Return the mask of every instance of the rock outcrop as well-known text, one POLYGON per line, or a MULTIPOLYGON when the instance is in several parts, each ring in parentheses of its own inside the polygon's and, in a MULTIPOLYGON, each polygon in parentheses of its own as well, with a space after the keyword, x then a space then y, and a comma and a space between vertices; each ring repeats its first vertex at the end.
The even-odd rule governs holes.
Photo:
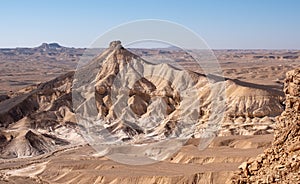
POLYGON ((252 159, 244 163, 240 166, 241 172, 236 175, 233 179, 233 183, 300 183, 300 112, 300 68, 287 73, 285 81, 284 92, 286 96, 285 105, 285 110, 278 119, 273 143, 271 147, 265 150, 263 154, 259 155, 256 159, 252 159))
POLYGON ((32 90, 5 100, 0 103, 0 158, 10 158, 31 156, 35 156, 49 152, 54 151, 62 146, 66 146, 73 143, 83 142, 83 140, 79 133, 80 131, 75 119, 75 116, 72 109, 71 88, 74 72, 69 72, 48 82, 39 84, 36 88, 32 90))

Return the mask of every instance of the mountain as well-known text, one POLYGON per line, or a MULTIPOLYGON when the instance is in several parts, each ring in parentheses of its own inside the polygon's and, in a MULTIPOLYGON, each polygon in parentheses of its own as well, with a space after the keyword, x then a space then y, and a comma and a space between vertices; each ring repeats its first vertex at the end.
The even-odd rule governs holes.
MULTIPOLYGON (((226 135, 252 135, 272 133, 275 117, 283 111, 282 97, 279 92, 257 85, 215 76, 208 76, 188 70, 181 70, 168 64, 153 64, 130 52, 122 46, 119 41, 113 41, 109 47, 96 57, 83 65, 75 72, 69 72, 50 81, 39 84, 33 89, 0 102, 0 147, 1 157, 8 158, 34 156, 55 150, 62 147, 68 147, 81 144, 86 144, 86 134, 97 136, 91 136, 91 140, 105 143, 127 145, 140 145, 144 143, 157 143, 164 141, 169 144, 174 139, 181 139, 186 140, 191 137, 226 135)), ((43 49, 60 49, 59 45, 50 45, 43 45, 43 49)), ((157 155, 158 159, 163 159, 167 156, 159 157, 167 153, 163 152, 157 155)), ((184 144, 179 140, 179 144, 184 144)), ((119 151, 117 149, 110 152, 119 151)))
POLYGON ((42 46, 41 44, 38 48, 37 46, 38 49, 47 50, 54 50, 64 48, 57 43, 48 43, 50 44, 46 43, 42 43, 42 46))

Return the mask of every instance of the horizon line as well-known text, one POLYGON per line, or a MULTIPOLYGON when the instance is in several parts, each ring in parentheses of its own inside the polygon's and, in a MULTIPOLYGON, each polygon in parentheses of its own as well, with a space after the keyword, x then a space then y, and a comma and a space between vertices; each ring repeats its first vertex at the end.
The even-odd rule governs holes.
MULTIPOLYGON (((104 49, 109 47, 109 45, 106 47, 93 47, 95 48, 87 47, 80 47, 65 45, 63 45, 57 42, 44 42, 37 46, 25 46, 7 47, 0 47, 1 51, 3 49, 26 49, 37 48, 41 46, 46 43, 47 44, 57 44, 62 47, 68 48, 81 49, 104 49)), ((207 48, 210 50, 300 50, 300 48, 207 48)), ((169 46, 171 47, 126 47, 124 48, 133 49, 165 49, 174 48, 174 46, 169 46)), ((186 49, 193 50, 197 50, 197 48, 188 48, 186 49)), ((181 49, 180 47, 179 49, 181 49)), ((206 48, 205 50, 207 50, 206 48)))

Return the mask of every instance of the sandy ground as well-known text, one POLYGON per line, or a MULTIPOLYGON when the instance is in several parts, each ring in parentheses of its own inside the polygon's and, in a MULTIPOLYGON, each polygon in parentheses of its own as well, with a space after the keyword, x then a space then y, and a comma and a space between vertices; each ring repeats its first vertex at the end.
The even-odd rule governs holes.
POLYGON ((4 160, 0 160, 0 171, 2 174, 2 179, 1 183, 9 182, 14 183, 22 183, 26 180, 30 183, 109 183, 177 183, 191 183, 195 182, 200 183, 225 183, 242 162, 263 152, 264 148, 268 147, 274 135, 251 136, 235 136, 219 137, 214 140, 206 150, 199 150, 197 146, 200 140, 194 139, 188 141, 186 145, 172 157, 165 161, 147 165, 127 165, 118 163, 103 157, 94 156, 95 152, 90 146, 86 145, 64 149, 36 157, 19 159, 4 160))

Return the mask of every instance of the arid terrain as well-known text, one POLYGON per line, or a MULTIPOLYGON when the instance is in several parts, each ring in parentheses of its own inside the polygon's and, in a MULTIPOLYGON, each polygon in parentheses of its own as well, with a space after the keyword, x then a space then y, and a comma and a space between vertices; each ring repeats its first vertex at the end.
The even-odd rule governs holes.
MULTIPOLYGON (((0 93, 4 93, 13 92, 26 86, 46 81, 65 73, 76 69, 79 60, 85 49, 63 47, 55 43, 51 44, 45 43, 37 47, 33 48, 0 49, 1 86, 0 93)), ((240 79, 244 81, 276 88, 282 91, 283 83, 286 72, 299 67, 300 57, 300 51, 296 50, 213 50, 224 72, 224 76, 233 79, 240 79)), ((131 49, 129 50, 144 58, 153 60, 158 59, 165 58, 183 62, 188 64, 192 57, 181 50, 167 49, 131 49)))
POLYGON ((288 71, 300 68, 300 50, 215 50, 214 53, 219 62, 224 77, 203 74, 201 68, 195 66, 194 59, 183 50, 171 48, 155 49, 125 49, 119 41, 114 41, 101 54, 94 57, 74 72, 86 49, 66 48, 54 43, 32 48, 0 49, 0 64, 1 68, 0 81, 0 183, 189 183, 252 183, 261 179, 262 183, 275 182, 299 182, 299 75, 297 70, 286 75, 288 71), (130 164, 124 159, 129 154, 137 161, 147 155, 156 162, 147 164, 130 164), (182 70, 169 64, 169 60, 183 66, 182 70), (99 153, 97 149, 99 145, 104 146, 106 153, 99 153), (87 139, 86 134, 97 135, 100 131, 103 137, 98 136, 87 139), (170 150, 174 140, 179 149, 170 150), (110 142, 114 147, 101 144, 106 141, 110 142), (95 123, 100 121, 104 125, 100 127, 95 123), (133 149, 128 149, 126 145, 132 145, 133 149), (285 158, 280 158, 279 154, 285 154, 285 158), (158 152, 153 152, 153 148, 158 148, 158 152), (202 135, 208 132, 208 138, 202 135), (184 140, 177 141, 178 136, 184 140), (259 154, 262 159, 256 158, 259 154), (284 164, 289 163, 289 167, 284 164))
POLYGON ((32 48, 0 49, 0 60, 1 76, 0 81, 1 89, 0 93, 14 92, 18 89, 23 88, 29 85, 35 84, 49 80, 59 75, 76 68, 78 60, 84 51, 84 49, 79 49, 63 47, 56 43, 48 44, 44 43, 38 47, 32 48))

